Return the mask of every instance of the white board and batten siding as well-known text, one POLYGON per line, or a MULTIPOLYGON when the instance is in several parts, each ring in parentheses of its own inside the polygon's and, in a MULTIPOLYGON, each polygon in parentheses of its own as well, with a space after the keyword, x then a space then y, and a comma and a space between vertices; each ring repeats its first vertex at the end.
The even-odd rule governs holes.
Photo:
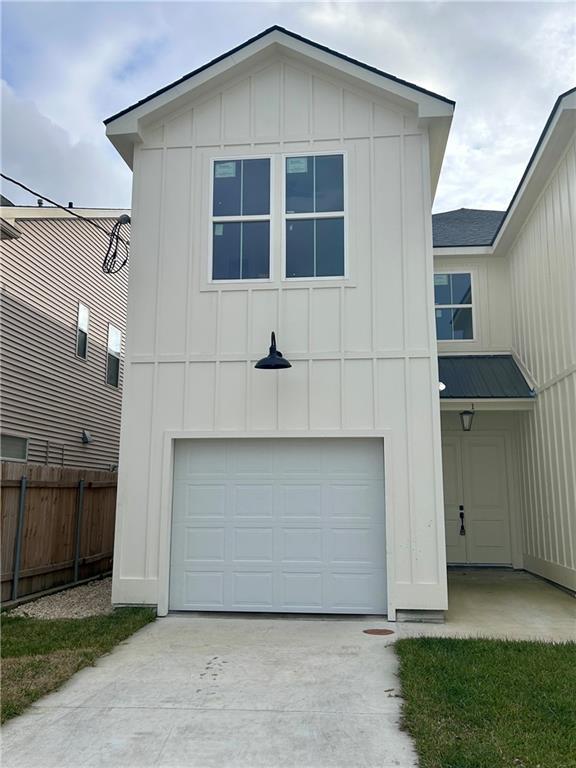
POLYGON ((574 299, 576 294, 576 139, 573 138, 510 249, 509 255, 513 316, 513 351, 536 384, 537 398, 534 410, 519 422, 524 559, 525 568, 576 590, 576 307, 574 299))
POLYGON ((130 289, 114 602, 162 603, 165 583, 166 511, 170 504, 168 434, 173 438, 330 437, 386 438, 387 557, 389 609, 445 609, 446 591, 436 350, 433 318, 430 177, 426 128, 419 127, 414 113, 346 81, 276 55, 270 61, 187 104, 143 130, 146 140, 135 148, 131 284, 130 289), (211 159, 268 155, 280 170, 284 154, 335 151, 345 153, 348 274, 347 279, 281 281, 281 173, 273 180, 272 280, 259 283, 216 284, 208 281, 211 159), (255 370, 254 362, 266 353, 272 329, 293 368, 279 373, 255 370))

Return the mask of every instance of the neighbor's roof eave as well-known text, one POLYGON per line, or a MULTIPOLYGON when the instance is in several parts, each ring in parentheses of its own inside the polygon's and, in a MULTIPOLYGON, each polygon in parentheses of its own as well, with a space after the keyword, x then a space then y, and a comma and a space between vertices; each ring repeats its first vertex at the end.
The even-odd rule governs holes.
POLYGON ((107 125, 137 108, 165 93, 171 89, 190 79, 270 34, 274 32, 279 32, 323 52, 328 53, 342 60, 390 80, 398 84, 421 93, 455 107, 455 101, 397 77, 376 68, 288 30, 278 25, 274 25, 225 53, 210 61, 193 71, 111 116, 102 122, 107 125))

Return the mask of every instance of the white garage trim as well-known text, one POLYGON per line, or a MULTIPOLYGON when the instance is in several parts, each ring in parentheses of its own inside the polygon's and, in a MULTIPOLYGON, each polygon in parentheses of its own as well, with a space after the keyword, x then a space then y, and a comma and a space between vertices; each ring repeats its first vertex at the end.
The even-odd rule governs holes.
POLYGON ((259 433, 249 432, 235 433, 195 431, 168 431, 164 433, 162 457, 162 474, 159 531, 158 610, 159 617, 167 615, 169 608, 170 551, 171 547, 172 525, 173 469, 175 441, 197 439, 252 439, 265 438, 269 439, 312 438, 361 438, 382 439, 384 455, 384 491, 386 537, 386 556, 388 619, 394 621, 396 609, 394 590, 394 545, 393 515, 394 496, 391 465, 394 456, 391 430, 377 431, 310 431, 305 433, 299 432, 265 432, 259 433))

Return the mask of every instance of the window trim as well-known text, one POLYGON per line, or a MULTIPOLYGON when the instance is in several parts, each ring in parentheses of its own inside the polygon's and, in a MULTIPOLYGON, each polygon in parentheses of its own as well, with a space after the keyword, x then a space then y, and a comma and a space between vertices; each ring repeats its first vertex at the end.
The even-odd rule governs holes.
POLYGON ((122 356, 122 330, 120 329, 112 323, 108 322, 107 327, 107 336, 106 359, 105 384, 118 391, 120 382, 120 371, 122 356), (110 352, 110 329, 113 328, 120 333, 120 352, 117 358, 119 362, 118 369, 118 383, 115 385, 110 383, 108 380, 109 355, 116 357, 114 353, 110 352))
POLYGON ((88 358, 89 348, 90 326, 91 316, 91 310, 88 304, 81 300, 77 300, 76 309, 76 323, 75 346, 75 357, 80 360, 87 362, 88 358), (88 311, 88 323, 86 333, 86 354, 84 357, 78 354, 78 342, 80 329, 79 322, 80 306, 85 307, 88 311))
POLYGON ((294 283, 312 281, 340 281, 349 280, 350 276, 349 272, 348 223, 349 208, 348 201, 348 151, 343 149, 337 149, 317 151, 312 148, 307 151, 282 153, 281 158, 282 165, 281 176, 281 261, 281 282, 294 283), (344 275, 309 276, 291 277, 287 276, 286 230, 287 222, 291 220, 329 219, 332 218, 343 218, 344 275), (343 210, 338 212, 311 212, 286 214, 286 159, 293 157, 326 156, 341 155, 343 159, 343 210))
POLYGON ((264 284, 274 282, 273 259, 275 185, 276 178, 274 155, 268 154, 243 154, 237 155, 212 156, 209 160, 208 235, 208 266, 207 283, 211 286, 229 285, 264 284), (247 222, 251 221, 269 221, 269 249, 268 253, 269 267, 269 278, 235 278, 213 279, 213 223, 247 222), (269 215, 263 215, 214 216, 213 207, 214 185, 214 166, 216 162, 229 161, 256 160, 259 159, 268 159, 270 164, 270 186, 269 215))
POLYGON ((436 317, 434 314, 434 326, 437 343, 445 344, 469 344, 477 341, 476 330, 476 310, 477 304, 475 298, 475 276, 473 271, 469 268, 462 269, 453 267, 449 269, 434 269, 433 276, 445 274, 449 275, 456 274, 466 274, 470 276, 470 285, 471 303, 467 304, 436 304, 434 296, 434 312, 438 309, 446 309, 471 308, 472 330, 472 337, 464 339, 441 339, 437 337, 436 324, 436 317))
POLYGON ((0 461, 7 461, 19 463, 27 463, 29 450, 30 438, 26 435, 15 432, 3 432, 0 434, 4 437, 13 437, 25 440, 25 455, 24 459, 18 458, 2 456, 0 453, 0 461))

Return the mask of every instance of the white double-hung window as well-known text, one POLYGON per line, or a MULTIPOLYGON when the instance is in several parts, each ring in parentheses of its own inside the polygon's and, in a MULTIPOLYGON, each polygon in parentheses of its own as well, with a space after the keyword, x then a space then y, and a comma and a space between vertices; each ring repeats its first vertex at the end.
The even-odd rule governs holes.
POLYGON ((344 159, 343 154, 331 154, 290 156, 285 158, 285 278, 345 277, 345 238, 344 159))
POLYGON ((474 339, 473 324, 472 285, 471 272, 455 272, 453 273, 435 273, 434 278, 435 308, 437 340, 442 341, 469 341, 474 339))
POLYGON ((261 280, 270 278, 270 175, 271 167, 270 158, 216 160, 213 162, 212 199, 212 256, 211 277, 212 281, 229 280, 261 280))

